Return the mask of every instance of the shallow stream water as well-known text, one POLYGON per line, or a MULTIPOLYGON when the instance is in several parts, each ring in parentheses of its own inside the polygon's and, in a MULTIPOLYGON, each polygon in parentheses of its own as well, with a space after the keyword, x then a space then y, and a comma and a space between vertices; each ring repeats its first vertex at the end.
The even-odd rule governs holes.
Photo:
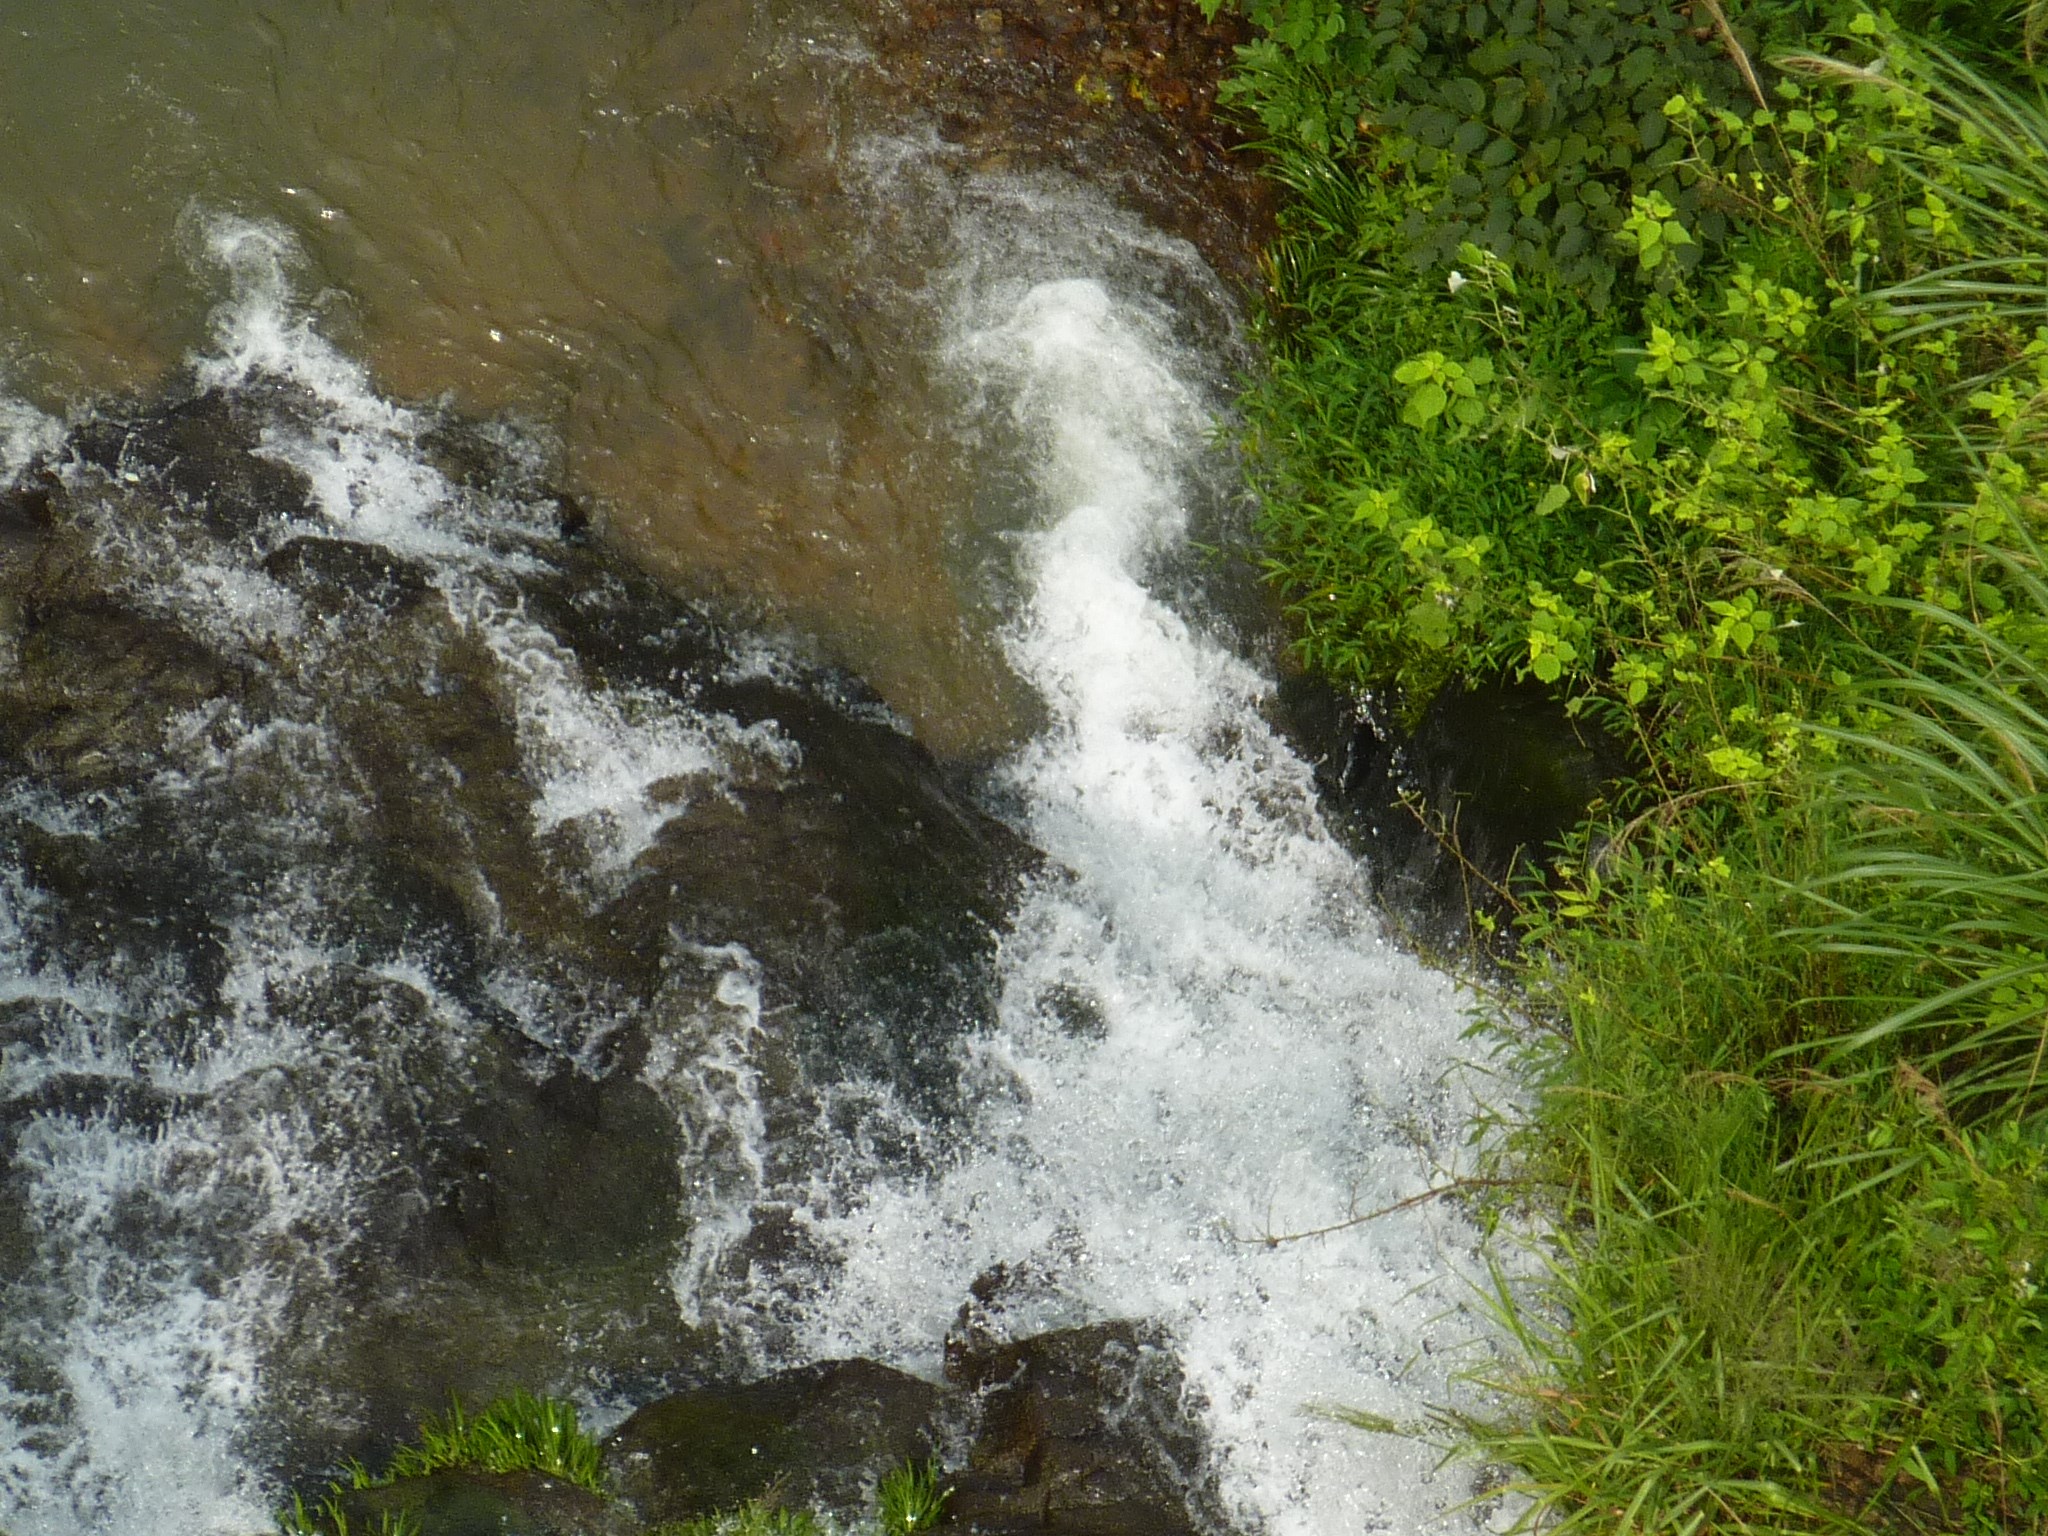
POLYGON ((1225 1524, 1249 1532, 1416 1532, 1474 1523, 1472 1473, 1329 1419, 1334 1406, 1414 1420, 1481 1359, 1477 1234, 1442 1203, 1306 1242, 1262 1242, 1402 1199, 1457 1166, 1476 1082, 1460 1063, 1469 999, 1386 940, 1360 861, 1327 828, 1308 765, 1273 724, 1265 623, 1228 559, 1243 513, 1217 431, 1242 354, 1233 296, 1202 254, 1064 141, 965 145, 892 90, 873 15, 819 1, 334 4, 285 7, 76 5, 9 18, 0 85, 0 851, 0 1526, 15 1535, 264 1530, 284 1487, 345 1454, 375 1455, 423 1411, 521 1386, 571 1394, 602 1421, 679 1385, 855 1354, 930 1373, 977 1276, 1020 1276, 988 1323, 1017 1334, 1112 1317, 1157 1322, 1178 1351, 1225 1524))

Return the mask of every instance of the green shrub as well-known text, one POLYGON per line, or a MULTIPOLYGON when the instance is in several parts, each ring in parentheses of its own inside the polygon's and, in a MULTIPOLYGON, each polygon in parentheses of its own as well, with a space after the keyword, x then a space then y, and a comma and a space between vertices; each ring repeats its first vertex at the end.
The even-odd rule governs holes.
POLYGON ((1658 199, 1690 234, 1674 252, 1667 280, 1688 269, 1730 231, 1727 211, 1713 197, 1712 171, 1739 148, 1736 137, 1716 129, 1690 138, 1674 132, 1663 105, 1680 93, 1692 92, 1714 108, 1732 108, 1747 99, 1744 76, 1725 45, 1672 0, 1489 0, 1427 5, 1408 0, 1250 0, 1242 7, 1264 35, 1246 48, 1222 99, 1254 113, 1272 140, 1310 152, 1355 155, 1401 190, 1395 245, 1414 265, 1438 272, 1455 264, 1462 246, 1475 243, 1526 275, 1554 276, 1600 308, 1619 275, 1612 240, 1637 199, 1658 199))
MULTIPOLYGON (((1269 362, 1244 403, 1269 560, 1311 667, 1419 703, 1439 686, 1507 671, 1550 684, 1632 742, 1645 773, 1524 897, 1525 1011, 1537 1024, 1506 1037, 1535 1101, 1502 1150, 1503 1173, 1543 1190, 1539 1278, 1500 1284, 1500 1314, 1525 1351, 1494 1384, 1520 1411, 1451 1425, 1464 1444, 1509 1465, 1532 1502, 1525 1526, 1588 1531, 2016 1531, 2048 1528, 2042 1299, 2048 951, 2048 594, 2035 548, 2048 490, 2048 116, 2015 47, 1995 66, 1904 35, 1883 12, 1793 1, 1726 8, 1748 34, 1829 52, 1758 70, 1767 108, 1712 75, 1679 77, 1657 102, 1676 193, 1649 174, 1640 122, 1631 155, 1596 172, 1616 199, 1597 246, 1611 282, 1562 266, 1557 224, 1503 241, 1445 201, 1469 154, 1526 176, 1527 113, 1456 140, 1495 108, 1452 81, 1497 81, 1472 63, 1515 9, 1273 0, 1244 7, 1268 32, 1245 56, 1236 99, 1261 113, 1287 202, 1259 329, 1269 362), (1427 108, 1471 108, 1447 144, 1413 130, 1427 108), (1464 219, 1454 248, 1427 244, 1464 219)), ((1733 57, 1701 13, 1682 45, 1733 57)), ((1950 6, 1950 40, 1989 24, 1950 6)), ((1651 7, 1585 5, 1616 26, 1651 7)))

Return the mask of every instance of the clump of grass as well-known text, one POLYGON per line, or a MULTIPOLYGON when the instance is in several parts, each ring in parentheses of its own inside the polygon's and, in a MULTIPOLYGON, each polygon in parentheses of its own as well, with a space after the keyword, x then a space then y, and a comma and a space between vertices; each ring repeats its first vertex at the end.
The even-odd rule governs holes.
MULTIPOLYGON (((374 1474, 360 1462, 351 1461, 340 1478, 310 1508, 299 1494, 277 1518, 283 1536, 352 1536, 344 1497, 350 1492, 388 1487, 399 1481, 453 1468, 494 1473, 537 1471, 604 1497, 600 1445, 581 1428, 575 1406, 564 1401, 518 1392, 494 1401, 479 1414, 466 1415, 458 1400, 446 1415, 423 1420, 416 1443, 399 1448, 384 1473, 374 1474)), ((420 1520, 413 1510, 381 1512, 369 1536, 416 1536, 420 1520)), ((773 1532, 757 1536, 808 1536, 800 1532, 773 1532)))
MULTIPOLYGON (((884 1536, 918 1536, 939 1523, 952 1490, 943 1485, 937 1461, 906 1462, 884 1475, 875 1490, 875 1520, 884 1536)), ((667 1522, 653 1529, 649 1536, 822 1536, 826 1528, 814 1512, 780 1505, 771 1499, 753 1499, 733 1509, 684 1521, 667 1522)))
POLYGON ((1908 602, 1931 635, 1925 649, 1908 664, 1872 657, 1874 676, 1864 687, 1870 729, 1836 732, 1855 754, 1827 786, 1839 817, 1855 830, 1842 860, 1808 887, 1830 908, 1830 920, 1811 935, 1828 949, 1887 961, 1894 981, 1881 1016, 1851 1032, 1814 1038, 1804 1048, 1836 1070, 1871 1080, 1907 1062, 1956 1114, 1973 1121, 1995 1116, 2037 1124, 2048 1107, 2048 823, 2048 582, 2030 550, 1988 550, 2016 604, 1993 622, 1908 602))
POLYGON ((446 1416, 424 1420, 416 1443, 397 1452, 383 1481, 424 1475, 443 1468, 459 1467, 491 1472, 535 1471, 567 1481, 592 1492, 602 1493, 601 1450, 596 1440, 582 1431, 575 1406, 565 1401, 518 1392, 493 1402, 477 1416, 466 1416, 457 1401, 446 1416))
MULTIPOLYGON (((300 1496, 295 1494, 291 1506, 279 1514, 279 1526, 282 1536, 357 1536, 357 1528, 353 1526, 337 1495, 330 1493, 309 1508, 300 1496)), ((418 1515, 413 1510, 380 1513, 374 1524, 362 1529, 362 1536, 420 1536, 421 1526, 418 1515)))
POLYGON ((937 1461, 928 1461, 923 1466, 908 1461, 884 1476, 878 1487, 876 1497, 879 1522, 886 1536, 914 1536, 935 1526, 942 1516, 952 1490, 942 1485, 937 1461))

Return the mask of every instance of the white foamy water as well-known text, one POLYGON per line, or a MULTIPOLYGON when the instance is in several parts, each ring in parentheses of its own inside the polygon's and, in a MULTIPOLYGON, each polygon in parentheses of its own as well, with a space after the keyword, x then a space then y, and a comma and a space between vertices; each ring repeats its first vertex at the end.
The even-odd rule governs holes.
POLYGON ((1484 1331, 1472 1306, 1477 1234, 1451 1207, 1433 1203, 1314 1239, 1268 1246, 1259 1238, 1326 1226, 1414 1194, 1446 1177, 1471 1107, 1458 1067, 1469 998, 1389 944, 1369 906, 1363 873, 1319 821, 1309 772, 1259 715, 1267 679, 1156 596, 1157 561, 1179 548, 1213 424, 1198 362, 1172 342, 1162 310, 1086 276, 1007 286, 971 281, 946 356, 1028 457, 1041 518, 1018 546, 1029 599, 1007 635, 1011 663, 1043 695, 1052 723, 1006 770, 1027 808, 1027 831, 1055 866, 1025 894, 1003 943, 1000 1018, 967 1047, 965 1069, 979 1094, 970 1152, 926 1178, 879 1187, 815 1224, 842 1264, 807 1320, 806 1348, 818 1355, 875 1353, 927 1371, 975 1275, 999 1263, 1030 1278, 1004 1320, 1013 1332, 1108 1318, 1154 1318, 1173 1333, 1231 1518, 1273 1533, 1420 1533, 1478 1517, 1446 1513, 1474 1495, 1470 1470, 1435 1471, 1432 1451, 1337 1424, 1318 1411, 1342 1404, 1410 1423, 1462 1396, 1456 1373, 1480 1362, 1484 1331))
MULTIPOLYGON (((585 678, 568 649, 522 612, 515 578, 538 567, 519 543, 554 536, 547 515, 499 500, 485 503, 452 484, 419 452, 425 419, 377 394, 364 368, 321 337, 296 303, 291 281, 296 249, 274 225, 219 218, 207 228, 207 254, 231 277, 233 297, 216 318, 216 352, 197 365, 202 386, 233 390, 263 383, 295 385, 315 401, 318 413, 304 428, 267 428, 262 451, 308 477, 323 533, 426 562, 445 601, 496 658, 516 711, 525 766, 539 793, 532 812, 539 835, 570 826, 581 836, 592 874, 607 888, 697 793, 718 792, 733 771, 777 774, 796 766, 796 748, 769 722, 750 727, 648 690, 612 689, 585 678)), ((244 572, 233 582, 186 573, 182 593, 217 593, 225 627, 246 632, 249 609, 265 610, 260 573, 244 572)))
POLYGON ((38 454, 54 450, 63 441, 63 423, 21 402, 0 394, 0 485, 12 479, 38 454))
MULTIPOLYGON (((11 1344, 40 1362, 0 1396, 0 1523, 15 1536, 175 1530, 238 1536, 270 1527, 273 1496, 240 1458, 242 1431, 260 1393, 262 1354, 295 1290, 324 1273, 345 1245, 355 1210, 373 1187, 334 1142, 379 1069, 313 1030, 293 1005, 308 980, 344 959, 305 936, 318 904, 281 900, 229 930, 232 964, 217 993, 222 1007, 195 1040, 177 1020, 200 999, 176 963, 110 963, 91 976, 37 958, 42 899, 10 869, 0 881, 0 998, 15 1029, 0 1059, 0 1103, 13 1119, 44 1090, 71 1085, 86 1098, 32 1110, 15 1125, 13 1175, 36 1239, 33 1262, 10 1280, 11 1344)), ((464 1019, 441 1012, 433 1018, 443 1049, 462 1049, 464 1019)))
MULTIPOLYGON (((271 227, 230 220, 212 226, 206 246, 233 288, 216 319, 216 351, 194 364, 201 385, 269 401, 262 452, 308 476, 312 523, 281 508, 232 541, 122 501, 127 474, 87 513, 106 569, 134 598, 275 684, 275 713, 226 697, 165 715, 162 759, 146 784, 70 798, 27 789, 6 809, 55 836, 91 842, 125 829, 147 799, 204 841, 222 814, 243 816, 235 831, 305 876, 251 886, 246 911, 209 911, 223 973, 205 982, 183 973, 173 944, 76 943, 82 920, 11 865, 0 864, 0 1118, 13 1159, 0 1198, 18 1198, 28 1252, 21 1271, 0 1274, 0 1529, 12 1536, 133 1536, 162 1531, 237 1536, 273 1529, 279 1491, 248 1457, 262 1443, 270 1352, 319 1313, 373 1203, 393 1193, 399 1131, 379 1117, 408 1111, 421 1051, 458 1078, 480 1025, 411 959, 368 965, 332 927, 352 872, 334 868, 326 829, 362 814, 341 761, 333 702, 352 682, 328 672, 349 641, 261 568, 265 556, 306 533, 364 544, 421 564, 433 592, 487 657, 516 727, 534 839, 571 836, 568 876, 604 888, 695 798, 796 767, 797 753, 770 722, 750 727, 654 689, 607 686, 524 609, 519 586, 555 533, 550 510, 486 500, 443 477, 419 446, 429 419, 378 397, 364 370, 316 333, 293 294, 291 246, 271 227), (391 999, 384 1004, 336 1004, 348 986, 391 999)), ((498 989, 514 1028, 573 1052, 579 1032, 602 1027, 544 988, 527 997, 498 989)), ((57 424, 0 402, 0 476, 62 443, 57 424)), ((740 1056, 672 1066, 679 1114, 693 1084, 742 1104, 752 1085, 740 1056)), ((730 957, 718 1022, 751 1017, 740 957, 730 957)))

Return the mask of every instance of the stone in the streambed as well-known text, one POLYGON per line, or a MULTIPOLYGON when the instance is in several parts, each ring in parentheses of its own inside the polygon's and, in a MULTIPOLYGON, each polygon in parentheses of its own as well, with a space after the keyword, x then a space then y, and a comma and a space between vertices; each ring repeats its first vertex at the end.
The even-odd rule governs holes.
POLYGON ((460 1119, 444 1172, 445 1215, 454 1221, 470 1258, 531 1269, 553 1264, 591 1268, 669 1249, 680 1235, 682 1218, 678 1168, 683 1151, 674 1115, 648 1086, 624 1072, 597 1077, 566 1067, 535 1082, 531 1063, 501 1049, 475 1059, 475 1099, 460 1119))
POLYGON ((375 1530, 410 1515, 417 1536, 621 1536, 635 1528, 624 1512, 587 1490, 537 1472, 490 1473, 463 1469, 446 1469, 423 1476, 400 1479, 384 1487, 350 1490, 338 1496, 349 1530, 375 1530))
POLYGON ((1078 1536, 1182 1536, 1216 1524, 1204 1515, 1214 1496, 1202 1477, 1203 1441, 1187 1410, 1186 1385, 1177 1358, 1161 1332, 1141 1322, 1117 1321, 1057 1331, 1009 1343, 990 1343, 971 1330, 948 1347, 948 1376, 978 1395, 978 1423, 966 1470, 954 1475, 947 1521, 992 1536, 1029 1531, 1073 1532, 1078 1536))
POLYGON ((377 545, 320 537, 301 537, 288 542, 261 560, 262 571, 324 612, 341 612, 362 601, 388 613, 402 612, 426 596, 431 589, 427 571, 418 563, 397 556, 377 545))
POLYGON ((309 504, 310 482, 302 473, 261 452, 266 430, 286 397, 267 391, 209 392, 129 419, 114 415, 95 416, 74 427, 68 446, 73 456, 125 484, 131 476, 153 478, 217 533, 232 537, 250 532, 271 518, 301 515, 309 504))
POLYGON ((711 1387, 663 1398, 640 1409, 605 1442, 605 1464, 613 1489, 649 1524, 725 1511, 752 1499, 768 1499, 793 1508, 816 1507, 851 1515, 867 1508, 879 1477, 906 1461, 925 1461, 936 1444, 942 1389, 874 1362, 855 1359, 804 1367, 739 1387, 711 1387))

